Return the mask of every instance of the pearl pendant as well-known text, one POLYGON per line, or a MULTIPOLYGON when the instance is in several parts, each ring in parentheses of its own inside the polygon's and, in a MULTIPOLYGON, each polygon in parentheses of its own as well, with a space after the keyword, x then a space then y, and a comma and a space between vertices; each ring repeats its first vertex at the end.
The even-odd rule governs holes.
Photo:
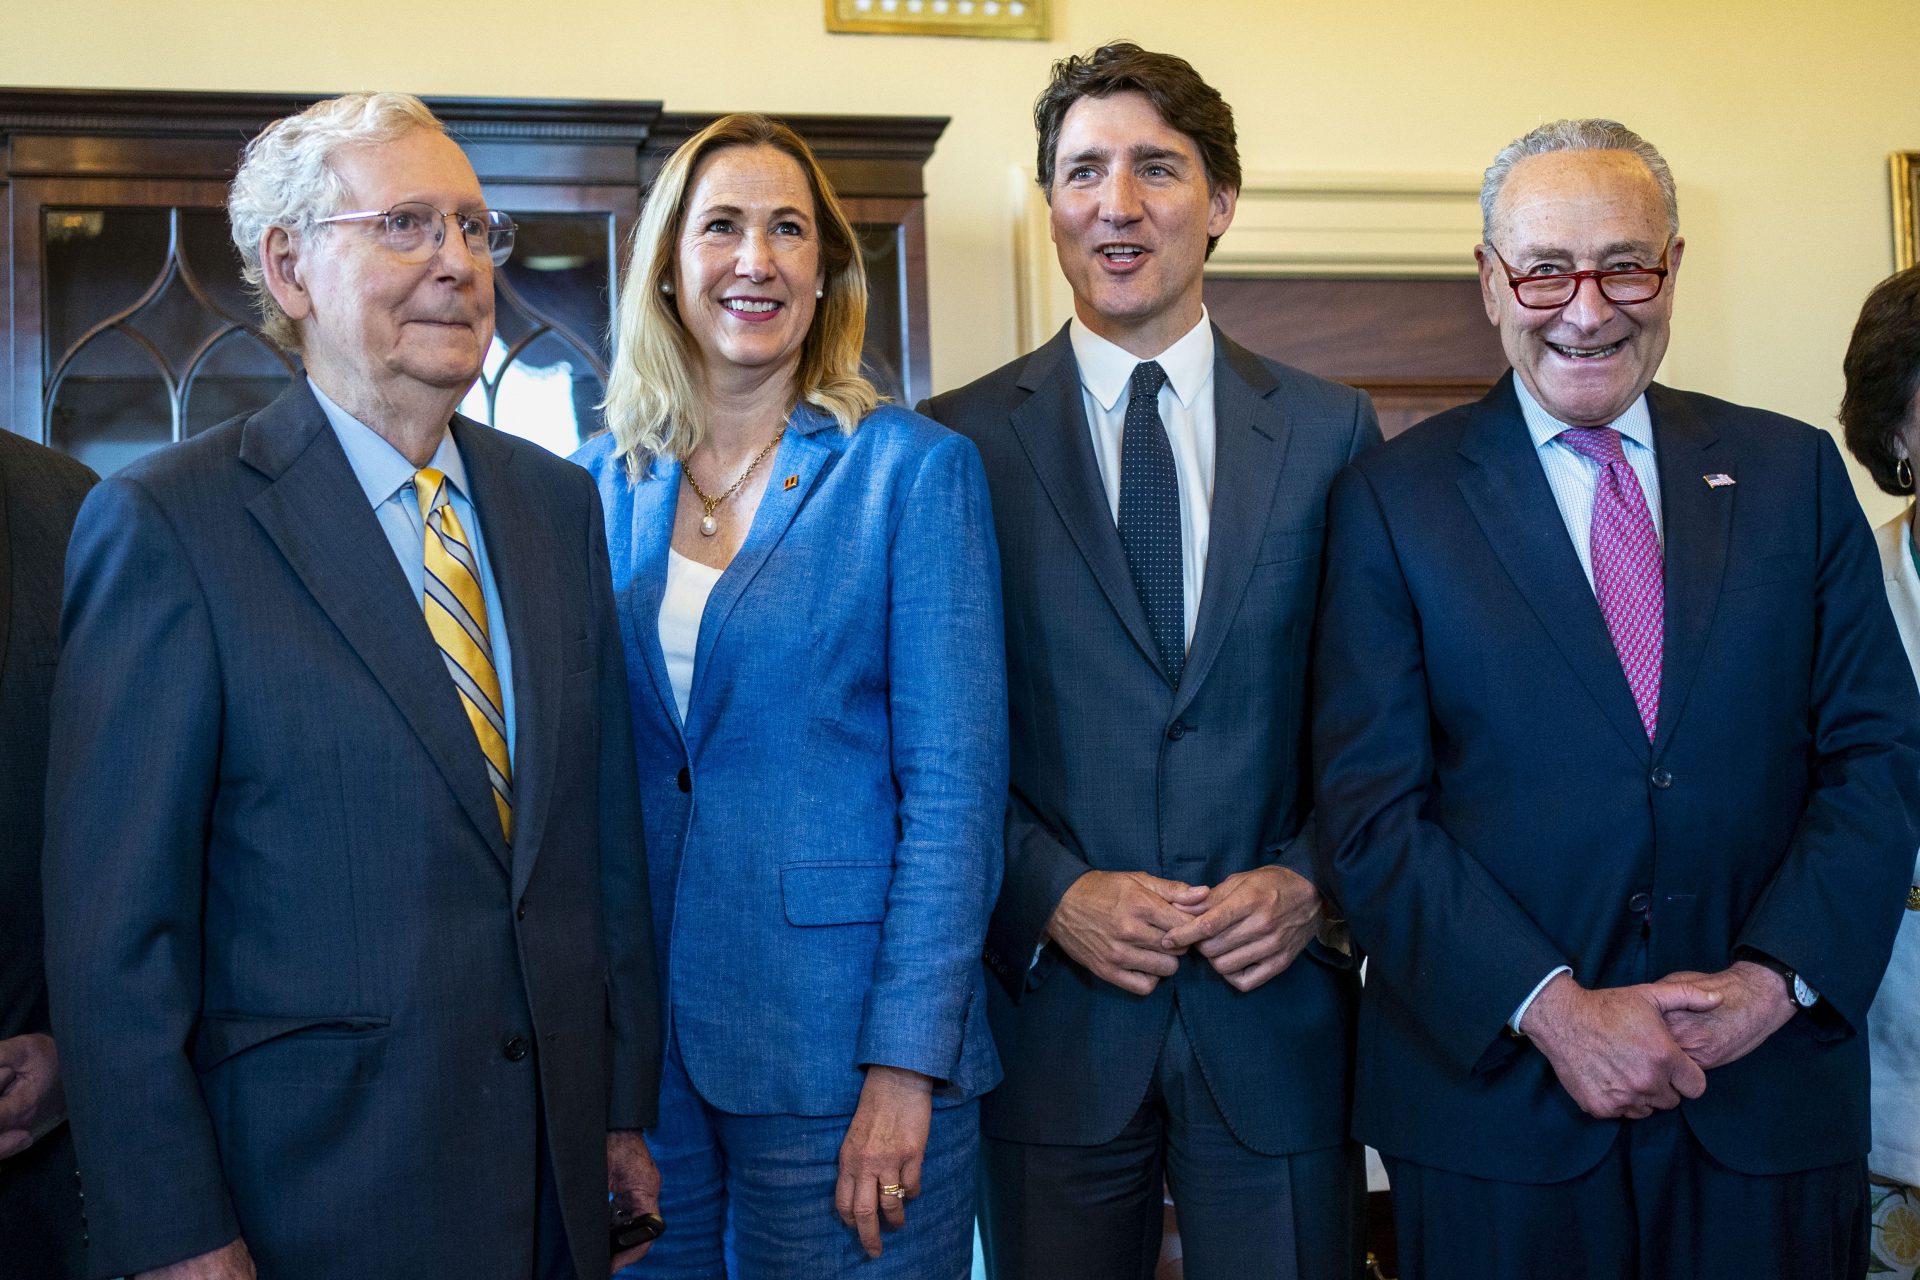
POLYGON ((702 535, 707 536, 713 536, 717 534, 718 526, 717 521, 713 515, 707 514, 701 518, 699 527, 702 535))

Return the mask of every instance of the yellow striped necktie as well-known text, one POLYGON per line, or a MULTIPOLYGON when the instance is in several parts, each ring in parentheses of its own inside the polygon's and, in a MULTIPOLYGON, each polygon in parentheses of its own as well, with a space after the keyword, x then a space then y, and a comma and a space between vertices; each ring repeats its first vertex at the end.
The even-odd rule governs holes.
POLYGON ((414 490, 425 528, 423 606, 428 627, 440 649, 483 754, 503 831, 510 843, 512 836, 512 780, 500 683, 492 658, 485 600, 470 540, 452 507, 445 475, 435 468, 421 468, 414 477, 414 490))

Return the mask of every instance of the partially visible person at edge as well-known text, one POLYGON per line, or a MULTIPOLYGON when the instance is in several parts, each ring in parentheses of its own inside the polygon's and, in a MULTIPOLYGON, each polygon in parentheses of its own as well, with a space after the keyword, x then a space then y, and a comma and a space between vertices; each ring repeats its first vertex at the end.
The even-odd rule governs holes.
POLYGON ((43 960, 40 870, 50 696, 57 654, 62 569, 67 542, 78 508, 97 477, 86 466, 0 428, 0 1280, 77 1280, 82 1275, 84 1227, 59 1059, 49 1020, 43 960))
POLYGON ((657 1176, 640 1132, 654 1120, 659 1060, 655 980, 619 634, 594 485, 563 459, 455 413, 494 334, 494 271, 512 249, 514 226, 486 201, 468 158, 417 97, 382 92, 329 99, 271 125, 247 146, 228 201, 233 240, 270 339, 299 354, 305 371, 271 404, 139 459, 95 487, 80 510, 67 560, 60 666, 53 694, 44 865, 48 984, 85 1192, 89 1275, 161 1280, 415 1280, 594 1280, 612 1269, 608 1226, 610 1188, 651 1207, 657 1176))
MULTIPOLYGON (((1867 298, 1845 358, 1846 390, 1839 414, 1849 449, 1883 491, 1910 499, 1904 510, 1875 530, 1890 605, 1908 658, 1920 676, 1920 551, 1914 542, 1914 458, 1920 455, 1920 268, 1910 268, 1881 283, 1867 298)), ((1891 961, 1869 1014, 1873 1146, 1868 1160, 1872 1222, 1870 1273, 1910 1280, 1920 1273, 1920 986, 1920 863, 1917 859, 1891 961)))
POLYGON ((598 478, 623 623, 665 1005, 667 1056, 659 1126, 650 1133, 665 1181, 667 1234, 635 1274, 648 1277, 965 1277, 970 1266, 979 1096, 1000 1079, 986 1021, 980 948, 998 884, 1007 745, 999 581, 985 476, 971 444, 911 412, 885 405, 859 371, 868 288, 852 230, 809 148, 790 128, 759 115, 730 115, 688 140, 663 167, 636 229, 606 406, 610 430, 575 455, 598 478))

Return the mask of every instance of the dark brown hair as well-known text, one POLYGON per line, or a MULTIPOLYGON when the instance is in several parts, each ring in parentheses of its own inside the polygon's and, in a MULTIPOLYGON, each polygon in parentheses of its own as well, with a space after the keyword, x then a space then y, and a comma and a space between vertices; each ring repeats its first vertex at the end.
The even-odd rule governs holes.
MULTIPOLYGON (((1168 125, 1192 140, 1202 159, 1210 191, 1226 187, 1238 191, 1242 180, 1232 110, 1217 90, 1206 83, 1186 60, 1173 55, 1148 51, 1131 42, 1113 42, 1084 55, 1073 55, 1054 63, 1050 83, 1036 101, 1034 116, 1038 140, 1036 177, 1050 204, 1059 136, 1064 118, 1074 103, 1085 96, 1101 98, 1130 90, 1148 97, 1168 125)), ((1220 237, 1210 236, 1207 253, 1212 252, 1220 237)))
POLYGON ((1884 280, 1869 294, 1852 335, 1843 364, 1846 386, 1839 412, 1847 446, 1883 491, 1894 494, 1910 493, 1913 484, 1901 485, 1896 478, 1896 437, 1914 418, 1916 393, 1920 391, 1920 267, 1906 269, 1884 280))

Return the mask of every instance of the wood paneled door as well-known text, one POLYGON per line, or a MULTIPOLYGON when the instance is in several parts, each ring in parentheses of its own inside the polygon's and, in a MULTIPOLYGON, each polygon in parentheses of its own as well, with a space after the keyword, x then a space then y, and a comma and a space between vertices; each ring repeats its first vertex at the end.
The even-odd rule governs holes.
POLYGON ((1204 293, 1211 318, 1243 345, 1263 355, 1363 389, 1371 395, 1388 437, 1441 410, 1479 399, 1508 368, 1496 329, 1485 319, 1477 280, 1470 278, 1316 278, 1208 277, 1204 293))

